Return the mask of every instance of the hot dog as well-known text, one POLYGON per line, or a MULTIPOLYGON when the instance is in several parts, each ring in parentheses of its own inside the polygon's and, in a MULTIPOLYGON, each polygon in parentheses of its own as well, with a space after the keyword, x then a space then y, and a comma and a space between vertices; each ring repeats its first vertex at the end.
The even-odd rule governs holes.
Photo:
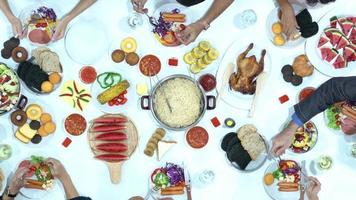
POLYGON ((299 188, 281 188, 281 186, 278 190, 282 192, 295 192, 299 190, 299 188))
POLYGON ((27 179, 25 180, 26 184, 28 184, 40 186, 42 187, 43 183, 39 181, 31 179, 27 179))
POLYGON ((297 187, 300 185, 298 183, 288 182, 279 182, 277 185, 281 187, 297 187))
POLYGON ((177 22, 184 23, 186 21, 185 18, 164 18, 162 19, 166 22, 177 22))
POLYGON ((184 190, 184 186, 174 186, 170 187, 167 187, 160 190, 163 191, 167 191, 165 192, 172 191, 183 191, 184 190))
POLYGON ((163 19, 164 18, 184 18, 187 16, 184 14, 175 13, 163 12, 162 14, 163 19))
POLYGON ((356 111, 352 109, 352 108, 346 105, 343 105, 342 112, 342 113, 354 120, 356 120, 356 111))
POLYGON ((161 189, 161 195, 165 196, 170 195, 179 195, 184 194, 184 190, 178 191, 162 191, 161 189))

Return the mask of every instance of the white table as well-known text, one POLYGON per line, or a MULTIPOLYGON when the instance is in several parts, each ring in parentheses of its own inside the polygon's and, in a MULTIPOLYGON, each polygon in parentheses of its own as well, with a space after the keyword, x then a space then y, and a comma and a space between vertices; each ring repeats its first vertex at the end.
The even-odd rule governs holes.
MULTIPOLYGON (((134 195, 144 196, 148 188, 148 179, 152 170, 168 161, 185 162, 189 169, 192 176, 204 169, 213 169, 217 177, 213 184, 205 188, 200 189, 193 187, 193 198, 201 200, 269 199, 263 188, 262 178, 269 161, 258 171, 251 173, 242 173, 233 168, 227 163, 224 152, 220 149, 220 141, 225 134, 236 130, 221 127, 215 128, 210 124, 210 119, 217 115, 221 122, 227 117, 233 117, 237 123, 237 127, 247 123, 254 123, 258 128, 260 133, 264 135, 269 139, 279 132, 281 126, 289 115, 289 109, 295 103, 296 95, 302 87, 309 86, 316 87, 328 79, 316 71, 310 79, 297 88, 285 83, 282 79, 279 68, 286 63, 291 63, 294 57, 304 52, 302 45, 292 49, 282 49, 274 46, 268 39, 265 33, 265 19, 274 6, 273 1, 247 0, 238 0, 210 26, 209 31, 202 33, 198 39, 208 39, 222 54, 234 40, 246 37, 250 41, 265 47, 270 55, 273 63, 270 77, 267 85, 263 92, 263 103, 258 105, 254 118, 248 118, 246 112, 232 109, 222 102, 215 111, 207 111, 203 119, 199 124, 207 128, 210 136, 209 144, 201 150, 193 150, 185 143, 184 132, 169 132, 168 137, 177 141, 177 145, 159 162, 144 155, 143 151, 147 141, 153 132, 158 126, 150 112, 141 110, 138 106, 127 109, 124 113, 135 121, 140 135, 139 145, 135 153, 123 166, 121 183, 117 185, 111 184, 108 170, 103 162, 95 160, 88 144, 86 133, 78 137, 71 137, 64 130, 62 126, 63 119, 69 114, 75 111, 61 101, 58 97, 58 90, 47 96, 34 96, 25 91, 25 95, 29 96, 31 102, 38 100, 44 102, 57 112, 53 113, 57 123, 58 129, 54 137, 46 147, 39 149, 29 148, 18 141, 14 138, 8 115, 0 116, 0 125, 6 130, 0 132, 1 143, 11 144, 14 150, 14 155, 8 160, 0 164, 6 174, 15 169, 21 160, 33 154, 51 156, 60 159, 67 169, 80 193, 85 196, 89 196, 96 200, 107 199, 125 200, 134 195), (242 31, 234 27, 234 15, 246 9, 254 9, 259 17, 256 25, 242 31), (74 141, 68 148, 64 148, 61 144, 65 137, 69 137, 74 141), (279 104, 278 97, 287 94, 291 99, 285 104, 279 104)), ((193 46, 173 48, 165 48, 158 44, 151 35, 147 20, 140 29, 132 30, 127 24, 127 17, 132 8, 127 1, 101 0, 75 20, 91 17, 99 17, 107 27, 110 39, 131 36, 135 37, 138 42, 138 50, 141 56, 150 53, 158 55, 163 64, 171 57, 179 57, 179 68, 171 69, 165 65, 159 77, 179 73, 187 73, 186 66, 183 62, 182 57, 185 52, 190 50, 193 46)), ((313 159, 322 154, 326 154, 332 156, 334 160, 334 167, 326 173, 318 176, 323 185, 319 198, 323 200, 344 199, 353 199, 356 194, 354 187, 356 183, 356 161, 346 157, 344 147, 346 142, 343 137, 332 132, 325 126, 322 113, 313 119, 319 129, 319 141, 312 151, 300 156, 288 155, 284 157, 299 160, 307 159, 307 164, 313 159)), ((49 47, 60 55, 60 59, 64 67, 64 80, 78 79, 78 72, 81 66, 70 59, 64 49, 64 41, 62 40, 49 47)), ((314 19, 317 19, 334 6, 353 6, 356 10, 356 2, 345 0, 339 0, 332 5, 311 11, 314 19)), ((11 36, 11 28, 4 16, 0 14, 0 41, 4 41, 11 36)), ((35 1, 14 0, 9 3, 17 15, 23 8, 35 1)), ((102 114, 91 104, 82 114, 89 120, 102 114)), ((197 18, 203 14, 212 1, 208 1, 192 8, 197 18)), ((112 65, 107 52, 106 57, 92 65, 98 68, 103 68, 112 65)), ((139 82, 149 82, 135 68, 132 73, 139 74, 131 79, 133 87, 139 82)), ((67 1, 58 5, 63 13, 69 11, 77 1, 67 1)), ((64 199, 64 194, 61 190, 46 196, 47 200, 64 199)), ((0 62, 4 62, 13 67, 17 66, 11 61, 0 58, 0 62)), ((215 73, 218 67, 216 63, 206 70, 215 73)), ((151 0, 147 7, 152 9, 155 1, 151 0)), ((29 47, 26 41, 22 41, 22 45, 29 47)), ((346 138, 351 141, 356 138, 346 138)))

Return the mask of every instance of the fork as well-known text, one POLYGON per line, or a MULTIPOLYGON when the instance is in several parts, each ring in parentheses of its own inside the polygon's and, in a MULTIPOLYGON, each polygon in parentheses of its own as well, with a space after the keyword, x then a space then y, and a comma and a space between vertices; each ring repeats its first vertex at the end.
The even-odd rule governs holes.
POLYGON ((151 25, 155 27, 158 26, 158 22, 157 19, 152 16, 149 16, 145 11, 145 14, 148 18, 151 25))
POLYGON ((159 189, 159 187, 157 186, 152 187, 150 190, 149 190, 145 196, 144 200, 148 200, 152 194, 153 192, 157 192, 159 189))

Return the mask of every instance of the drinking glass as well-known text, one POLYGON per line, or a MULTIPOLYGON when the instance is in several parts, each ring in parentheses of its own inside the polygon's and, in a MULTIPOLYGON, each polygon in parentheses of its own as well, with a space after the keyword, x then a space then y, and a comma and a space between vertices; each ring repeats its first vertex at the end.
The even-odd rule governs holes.
POLYGON ((143 23, 142 15, 138 13, 134 12, 132 14, 131 12, 131 16, 130 14, 128 18, 128 23, 130 27, 135 28, 138 26, 141 26, 143 23))
POLYGON ((254 10, 250 9, 244 11, 243 12, 236 15, 235 18, 235 24, 238 28, 243 29, 244 29, 256 23, 257 19, 257 16, 254 10))
POLYGON ((6 144, 0 144, 0 162, 6 160, 10 158, 12 154, 12 149, 10 145, 6 144))

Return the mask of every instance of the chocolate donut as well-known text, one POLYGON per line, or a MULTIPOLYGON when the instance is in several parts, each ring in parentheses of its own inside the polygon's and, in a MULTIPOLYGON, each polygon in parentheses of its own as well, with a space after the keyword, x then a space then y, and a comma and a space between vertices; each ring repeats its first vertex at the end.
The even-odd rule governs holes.
POLYGON ((27 60, 28 56, 28 53, 26 49, 22 47, 19 46, 15 48, 12 51, 12 58, 15 62, 19 63, 27 60))
POLYGON ((11 113, 11 121, 14 125, 19 126, 23 126, 27 121, 27 116, 25 111, 21 110, 17 110, 11 113))

